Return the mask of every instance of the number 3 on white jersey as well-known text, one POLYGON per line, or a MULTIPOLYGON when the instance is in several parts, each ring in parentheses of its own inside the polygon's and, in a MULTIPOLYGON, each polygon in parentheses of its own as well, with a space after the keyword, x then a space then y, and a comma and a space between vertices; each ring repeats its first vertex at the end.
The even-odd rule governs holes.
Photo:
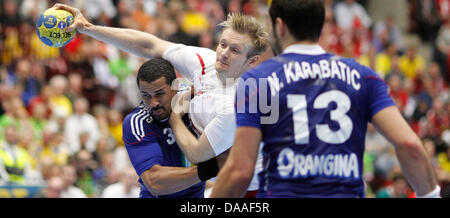
MULTIPOLYGON (((340 144, 349 139, 353 128, 352 120, 345 114, 350 110, 351 102, 348 96, 342 92, 337 90, 333 90, 321 94, 314 100, 313 107, 315 109, 326 109, 331 102, 335 102, 338 107, 330 112, 330 119, 339 123, 339 129, 335 131, 331 130, 328 124, 316 124, 316 134, 319 139, 330 144, 340 144)), ((291 94, 287 96, 287 103, 289 108, 292 108, 293 114, 295 141, 296 144, 309 144, 309 133, 306 95, 291 94)))

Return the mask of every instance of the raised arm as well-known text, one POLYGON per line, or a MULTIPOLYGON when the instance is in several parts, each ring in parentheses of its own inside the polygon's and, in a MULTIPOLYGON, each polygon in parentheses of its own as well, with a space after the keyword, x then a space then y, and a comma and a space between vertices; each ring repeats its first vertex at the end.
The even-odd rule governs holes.
POLYGON ((68 11, 74 15, 74 23, 67 28, 67 32, 73 31, 75 29, 80 33, 85 34, 103 42, 113 45, 118 48, 125 51, 144 58, 157 57, 162 57, 164 52, 172 43, 161 39, 151 34, 131 29, 107 27, 105 26, 98 26, 91 23, 85 18, 79 9, 71 7, 60 3, 54 5, 54 9, 62 9, 68 11))
POLYGON ((397 157, 400 163, 403 172, 408 181, 418 196, 422 196, 426 195, 429 197, 435 197, 439 196, 436 178, 430 160, 428 159, 420 138, 416 135, 403 118, 397 108, 393 106, 384 109, 379 112, 373 117, 372 122, 377 128, 388 140, 394 144, 397 157))

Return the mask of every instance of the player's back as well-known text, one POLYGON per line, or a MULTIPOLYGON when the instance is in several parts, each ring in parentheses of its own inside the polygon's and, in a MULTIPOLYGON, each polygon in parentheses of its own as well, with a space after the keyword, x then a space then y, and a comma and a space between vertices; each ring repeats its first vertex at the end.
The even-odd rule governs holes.
MULTIPOLYGON (((278 197, 360 197, 364 196, 364 185, 362 176, 364 144, 367 123, 376 112, 386 106, 394 103, 387 97, 387 91, 385 83, 371 70, 358 64, 354 60, 342 58, 327 53, 315 54, 302 54, 290 52, 282 55, 268 61, 246 74, 242 78, 254 77, 267 79, 267 90, 260 86, 258 90, 259 102, 261 97, 269 98, 269 104, 277 104, 273 99, 277 98, 279 102, 278 120, 274 123, 261 125, 263 136, 264 171, 260 175, 260 190, 263 195, 278 197)), ((261 118, 276 111, 263 113, 259 111, 261 118)))

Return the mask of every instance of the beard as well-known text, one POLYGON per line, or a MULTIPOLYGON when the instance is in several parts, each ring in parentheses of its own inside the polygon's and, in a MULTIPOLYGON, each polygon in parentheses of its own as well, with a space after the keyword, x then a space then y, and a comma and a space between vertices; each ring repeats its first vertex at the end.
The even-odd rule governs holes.
POLYGON ((150 114, 153 118, 154 119, 158 121, 163 120, 169 117, 169 114, 164 107, 158 106, 160 107, 155 107, 150 109, 150 114), (156 116, 155 112, 160 109, 164 110, 163 111, 161 114, 157 115, 156 116))
POLYGON ((274 56, 277 56, 281 54, 282 53, 282 49, 280 41, 277 36, 276 33, 273 33, 272 39, 271 42, 271 48, 274 56))

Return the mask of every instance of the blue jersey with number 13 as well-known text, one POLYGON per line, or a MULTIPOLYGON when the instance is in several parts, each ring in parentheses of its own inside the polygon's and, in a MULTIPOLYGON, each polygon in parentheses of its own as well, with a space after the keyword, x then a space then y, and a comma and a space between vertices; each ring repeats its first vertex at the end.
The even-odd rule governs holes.
POLYGON ((296 51, 294 46, 290 51, 269 60, 244 74, 238 82, 236 98, 237 127, 247 126, 259 128, 263 135, 263 171, 259 174, 260 186, 260 197, 364 197, 364 184, 362 176, 364 144, 367 124, 377 112, 394 104, 388 93, 387 85, 374 71, 357 63, 352 59, 342 58, 323 52, 314 55, 296 51), (252 111, 253 98, 257 99, 258 109, 252 111), (277 117, 277 122, 263 121, 266 117, 277 117), (272 110, 260 107, 266 103, 271 106, 272 110), (250 80, 255 79, 259 82, 252 86, 250 80), (279 105, 278 110, 273 110, 274 106, 279 105), (243 94, 245 98, 238 97, 243 94))

